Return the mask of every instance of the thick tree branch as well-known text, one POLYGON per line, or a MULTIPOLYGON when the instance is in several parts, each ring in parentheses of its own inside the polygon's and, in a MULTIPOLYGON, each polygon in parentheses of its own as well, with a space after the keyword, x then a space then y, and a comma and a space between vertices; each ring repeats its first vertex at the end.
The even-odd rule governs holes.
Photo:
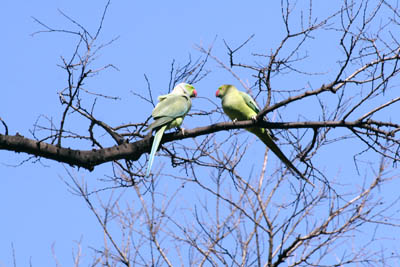
MULTIPOLYGON (((132 143, 124 143, 120 145, 102 149, 84 150, 78 150, 60 147, 48 143, 42 142, 27 138, 18 134, 13 136, 0 134, 0 150, 7 150, 17 152, 22 152, 36 156, 54 160, 87 169, 91 171, 96 166, 107 162, 124 159, 136 161, 145 153, 149 152, 152 144, 153 138, 145 138, 132 143)), ((365 122, 358 121, 350 122, 339 121, 311 122, 255 122, 249 119, 248 121, 230 122, 217 123, 207 126, 186 130, 184 134, 177 132, 165 134, 161 142, 164 143, 200 136, 225 130, 245 128, 251 127, 255 125, 271 129, 310 128, 314 129, 330 127, 339 127, 352 129, 355 128, 365 129, 377 135, 384 135, 388 136, 393 135, 394 131, 400 128, 400 125, 383 123, 383 122, 369 120, 365 122), (384 126, 393 130, 387 131, 376 128, 384 126)))

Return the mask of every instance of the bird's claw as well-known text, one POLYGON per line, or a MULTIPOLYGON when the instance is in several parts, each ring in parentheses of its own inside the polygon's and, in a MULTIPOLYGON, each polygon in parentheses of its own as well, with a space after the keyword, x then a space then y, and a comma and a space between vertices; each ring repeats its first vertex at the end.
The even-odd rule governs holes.
POLYGON ((181 135, 185 135, 185 129, 181 127, 180 130, 180 132, 183 134, 181 135))
POLYGON ((254 114, 251 118, 252 121, 255 122, 257 121, 257 116, 255 115, 254 114))

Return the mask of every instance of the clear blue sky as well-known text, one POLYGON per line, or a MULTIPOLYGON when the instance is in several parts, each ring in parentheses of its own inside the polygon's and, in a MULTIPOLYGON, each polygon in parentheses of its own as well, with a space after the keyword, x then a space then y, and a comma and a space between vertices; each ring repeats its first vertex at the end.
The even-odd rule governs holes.
MULTIPOLYGON (((275 47, 282 36, 281 19, 279 0, 272 4, 267 1, 121 1, 113 0, 109 8, 100 40, 105 42, 119 36, 118 40, 101 52, 97 65, 111 63, 118 67, 119 71, 109 70, 90 80, 88 87, 102 93, 120 97, 118 102, 101 100, 97 105, 97 117, 112 125, 144 121, 151 112, 151 107, 138 101, 131 92, 146 93, 146 83, 142 75, 147 74, 154 91, 153 95, 166 94, 171 63, 174 58, 178 64, 185 64, 190 53, 196 59, 200 54, 194 47, 201 44, 207 47, 215 41, 215 54, 223 60, 228 60, 222 39, 235 47, 252 35, 256 34, 247 51, 239 56, 245 60, 250 58, 250 52, 268 53, 271 48, 275 47)), ((0 117, 8 123, 10 134, 20 134, 31 138, 32 126, 41 114, 58 120, 62 111, 57 94, 65 85, 66 77, 64 71, 56 65, 61 63, 60 56, 68 57, 73 51, 75 40, 70 36, 59 33, 42 33, 32 37, 32 33, 44 29, 31 18, 36 18, 55 28, 66 29, 75 29, 73 25, 60 15, 58 8, 89 29, 95 30, 107 1, 37 1, 5 0, 0 8, 0 22, 2 29, 0 47, 1 59, 0 70, 1 76, 0 117)), ((0 150, 0 267, 12 265, 12 243, 15 249, 17 266, 27 266, 31 260, 34 266, 49 266, 55 263, 50 249, 53 243, 58 260, 64 266, 72 266, 71 250, 82 237, 82 247, 102 245, 103 239, 100 228, 82 199, 71 195, 61 178, 67 178, 63 165, 47 160, 35 163, 29 162, 13 168, 29 156, 0 150)), ((333 65, 340 51, 324 37, 311 42, 310 47, 319 56, 306 62, 309 72, 328 72, 335 68, 333 65)), ((208 67, 214 71, 196 86, 199 95, 213 99, 216 88, 223 83, 239 84, 231 75, 211 61, 208 67)), ((342 160, 327 168, 334 173, 337 167, 349 177, 356 174, 352 161, 352 154, 346 156, 339 150, 331 150, 342 160)), ((90 177, 91 187, 98 188, 103 185, 95 179, 102 178, 109 166, 101 166, 91 175, 85 171, 76 172, 78 176, 90 177)), ((321 18, 333 10, 324 0, 323 6, 319 3, 314 3, 314 13, 319 13, 321 18)), ((195 127, 197 123, 207 126, 207 121, 185 122, 187 128, 195 127)), ((284 86, 291 86, 295 82, 293 78, 278 80, 284 86)), ((298 114, 287 114, 288 119, 297 120, 298 114)), ((196 99, 194 105, 208 102, 203 99, 196 99)), ((301 111, 312 117, 311 111, 306 108, 301 111)), ((310 85, 318 87, 323 81, 310 85)), ((87 124, 81 124, 86 130, 87 124)))

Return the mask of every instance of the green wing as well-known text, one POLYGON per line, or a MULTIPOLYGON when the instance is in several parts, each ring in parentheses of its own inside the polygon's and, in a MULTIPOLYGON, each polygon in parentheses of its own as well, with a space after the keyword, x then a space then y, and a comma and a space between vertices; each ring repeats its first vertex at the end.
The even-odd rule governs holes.
POLYGON ((260 110, 257 104, 252 98, 251 96, 244 92, 240 91, 238 91, 247 105, 248 106, 254 111, 258 114, 260 110))
POLYGON ((171 94, 162 99, 162 101, 157 104, 152 113, 153 119, 154 117, 154 122, 149 126, 148 130, 152 130, 167 124, 180 117, 184 117, 191 108, 191 102, 190 97, 185 95, 171 94))
POLYGON ((153 118, 156 119, 160 117, 170 117, 175 118, 184 116, 190 110, 191 106, 191 101, 189 97, 185 95, 168 95, 170 96, 164 98, 161 102, 158 103, 152 113, 153 118))

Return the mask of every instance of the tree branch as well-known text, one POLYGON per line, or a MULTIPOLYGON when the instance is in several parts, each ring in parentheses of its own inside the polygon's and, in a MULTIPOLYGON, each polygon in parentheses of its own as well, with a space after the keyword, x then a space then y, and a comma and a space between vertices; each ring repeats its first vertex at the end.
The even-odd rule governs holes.
MULTIPOLYGON (((0 150, 7 150, 17 152, 22 152, 36 156, 54 160, 87 169, 91 171, 98 165, 116 160, 127 159, 135 161, 139 159, 143 154, 149 152, 153 141, 153 137, 142 139, 133 143, 127 143, 102 149, 84 150, 78 150, 60 147, 47 143, 27 138, 18 134, 14 135, 0 135, 0 150)), ((366 129, 380 136, 384 135, 391 136, 395 130, 400 128, 400 125, 383 123, 383 122, 369 120, 365 122, 356 121, 352 122, 336 121, 312 122, 255 122, 249 119, 248 121, 230 122, 224 122, 186 130, 184 134, 180 132, 169 133, 164 135, 161 144, 178 140, 186 139, 217 132, 225 130, 246 128, 258 126, 270 129, 312 128, 312 129, 331 127, 335 128, 339 127, 352 129, 357 128, 366 129), (384 131, 374 127, 381 127, 384 126, 394 129, 391 131, 384 131)))

